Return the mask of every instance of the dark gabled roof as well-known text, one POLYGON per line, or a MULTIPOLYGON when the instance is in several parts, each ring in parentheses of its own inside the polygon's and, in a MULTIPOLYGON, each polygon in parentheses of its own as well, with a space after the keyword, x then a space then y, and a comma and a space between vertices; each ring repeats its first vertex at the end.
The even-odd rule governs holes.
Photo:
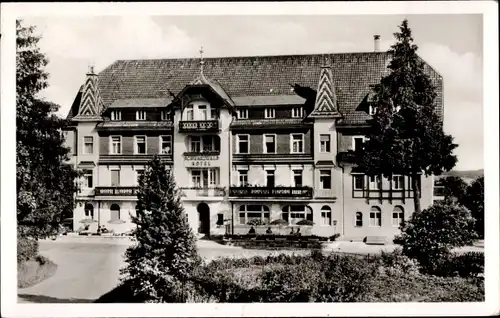
MULTIPOLYGON (((386 52, 368 52, 364 53, 344 53, 297 55, 236 57, 205 58, 204 73, 206 77, 218 83, 233 100, 244 100, 261 99, 265 96, 296 96, 290 85, 297 84, 317 90, 321 68, 325 60, 329 60, 332 69, 339 110, 344 116, 343 123, 364 123, 371 118, 367 113, 356 109, 370 91, 370 86, 378 83, 387 70, 390 54, 386 52)), ((170 92, 177 94, 197 77, 200 71, 199 59, 155 59, 151 60, 118 60, 99 73, 99 87, 105 108, 118 99, 148 99, 171 98, 170 92)), ((435 83, 441 77, 427 64, 426 70, 435 83)), ((442 95, 438 92, 438 102, 441 106, 442 95)), ((68 117, 72 117, 75 110, 73 106, 68 117)), ((443 114, 441 108, 437 112, 443 114)), ((441 89, 442 85, 436 85, 441 89)))

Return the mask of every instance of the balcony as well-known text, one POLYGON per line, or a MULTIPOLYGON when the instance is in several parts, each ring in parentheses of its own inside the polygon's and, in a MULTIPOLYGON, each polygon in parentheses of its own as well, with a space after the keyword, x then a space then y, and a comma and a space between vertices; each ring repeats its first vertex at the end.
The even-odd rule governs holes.
POLYGON ((225 189, 220 187, 214 187, 210 188, 179 188, 182 192, 182 196, 189 199, 193 199, 197 197, 205 197, 203 198, 212 197, 223 197, 227 194, 226 193, 225 189))
POLYGON ((180 121, 179 126, 179 132, 214 132, 219 131, 219 121, 217 120, 203 120, 199 121, 180 121))
POLYGON ((95 195, 98 196, 136 196, 138 187, 95 187, 95 195))
POLYGON ((271 188, 267 187, 230 187, 229 195, 232 197, 248 197, 267 198, 271 197, 288 198, 312 198, 313 194, 312 188, 308 187, 275 187, 271 188))

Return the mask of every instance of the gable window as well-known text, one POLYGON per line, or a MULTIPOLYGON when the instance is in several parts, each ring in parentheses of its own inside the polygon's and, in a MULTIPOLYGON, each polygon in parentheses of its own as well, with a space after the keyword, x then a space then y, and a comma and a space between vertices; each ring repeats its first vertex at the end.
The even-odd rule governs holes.
POLYGON ((301 107, 294 107, 292 110, 292 118, 302 118, 303 116, 303 108, 301 107))
POLYGON ((375 190, 379 190, 381 185, 381 181, 380 176, 376 175, 378 176, 370 176, 369 179, 369 185, 370 189, 375 190))
POLYGON ((381 212, 380 208, 376 207, 377 206, 372 206, 370 212, 370 224, 368 224, 372 227, 380 227, 381 225, 381 212))
POLYGON ((238 170, 239 186, 243 187, 248 185, 248 170, 238 170))
POLYGON ((136 154, 146 154, 146 136, 135 136, 136 142, 136 146, 135 150, 136 154))
POLYGON ((266 186, 270 188, 273 188, 275 185, 275 171, 273 170, 266 170, 266 186))
POLYGON ((264 153, 275 153, 276 151, 276 141, 275 143, 276 136, 274 135, 264 135, 264 153))
POLYGON ((395 227, 399 227, 404 221, 404 211, 402 207, 400 206, 395 206, 392 215, 392 226, 395 227))
POLYGON ((331 226, 332 224, 332 215, 331 208, 328 206, 323 206, 321 210, 321 215, 322 225, 327 226, 331 226))
POLYGON ((363 190, 364 188, 364 175, 360 174, 356 174, 358 175, 353 175, 354 185, 354 190, 363 190))
POLYGON ((320 183, 321 189, 331 189, 331 170, 320 170, 320 183))
POLYGON ((369 108, 369 115, 371 115, 371 116, 375 115, 377 111, 377 107, 370 105, 369 108))
POLYGON ((358 227, 362 227, 363 225, 363 214, 360 212, 356 212, 355 217, 355 226, 358 227))
POLYGON ((402 175, 393 175, 392 178, 392 189, 395 190, 402 190, 403 188, 404 183, 404 179, 402 175))
POLYGON ((237 118, 240 119, 248 119, 248 109, 244 108, 245 109, 238 109, 237 112, 237 118))
POLYGON ((190 151, 193 152, 197 152, 197 153, 201 152, 201 137, 199 136, 191 136, 190 139, 190 143, 191 147, 190 151))
POLYGON ((170 116, 169 116, 170 114, 168 110, 162 110, 161 113, 161 120, 168 120, 170 116))
POLYGON ((146 120, 146 111, 142 110, 138 110, 137 112, 136 110, 136 120, 146 120))
POLYGON ((114 170, 110 170, 111 180, 111 186, 119 186, 120 184, 120 170, 118 169, 112 169, 114 170))
POLYGON ((121 120, 121 111, 113 110, 115 111, 111 111, 110 119, 114 121, 118 121, 121 120))
POLYGON ((327 153, 331 151, 331 143, 330 138, 331 138, 330 134, 321 134, 320 137, 320 152, 325 153, 327 153))
POLYGON ((292 153, 303 153, 304 151, 304 135, 302 134, 292 134, 292 153))
POLYGON ((194 120, 194 115, 193 106, 191 105, 187 105, 185 109, 185 120, 190 121, 194 120))
POLYGON ((208 119, 207 106, 205 105, 199 105, 198 108, 200 116, 201 121, 202 120, 206 120, 208 119))
POLYGON ((172 144, 172 136, 170 135, 163 135, 165 136, 160 136, 160 144, 161 154, 171 154, 172 144))
POLYGON ((111 154, 121 154, 121 136, 112 136, 110 137, 111 143, 111 154))
POLYGON ((84 187, 87 188, 93 188, 93 170, 84 170, 84 187))
POLYGON ((249 152, 249 135, 237 135, 238 143, 238 147, 237 152, 240 154, 248 154, 249 152))
POLYGON ((91 136, 85 136, 84 139, 84 146, 83 153, 86 154, 93 154, 93 137, 91 136))
POLYGON ((352 144, 354 152, 355 151, 361 151, 363 148, 363 143, 365 142, 365 138, 362 136, 358 136, 360 137, 353 137, 353 144, 352 144))
POLYGON ((273 108, 266 108, 265 111, 265 118, 275 118, 275 109, 273 108))
POLYGON ((293 170, 293 183, 295 187, 301 187, 302 185, 302 181, 303 171, 301 170, 293 170))

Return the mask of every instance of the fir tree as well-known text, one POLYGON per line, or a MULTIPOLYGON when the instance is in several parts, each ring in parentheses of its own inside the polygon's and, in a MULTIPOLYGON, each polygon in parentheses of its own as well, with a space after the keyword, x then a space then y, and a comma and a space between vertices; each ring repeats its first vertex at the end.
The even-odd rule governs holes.
POLYGON ((443 131, 443 124, 436 112, 436 95, 435 88, 429 77, 424 71, 424 62, 416 53, 418 47, 414 44, 408 22, 404 20, 400 27, 400 31, 394 34, 398 42, 388 51, 392 54, 392 60, 388 66, 390 73, 381 80, 380 84, 375 87, 375 94, 372 106, 376 109, 363 151, 357 153, 356 160, 359 167, 368 175, 381 175, 390 179, 396 173, 410 176, 413 192, 415 213, 420 213, 420 177, 422 173, 426 175, 438 175, 453 168, 458 160, 451 152, 457 147, 450 135, 446 135, 443 131))
POLYGON ((188 224, 186 215, 181 203, 181 196, 173 176, 159 158, 155 156, 139 181, 138 198, 136 216, 132 216, 132 222, 136 224, 134 235, 136 243, 127 250, 126 255, 127 266, 122 272, 122 280, 130 286, 136 299, 147 302, 180 302, 185 301, 184 286, 187 282, 192 271, 199 265, 200 259, 197 253, 194 236, 188 224))

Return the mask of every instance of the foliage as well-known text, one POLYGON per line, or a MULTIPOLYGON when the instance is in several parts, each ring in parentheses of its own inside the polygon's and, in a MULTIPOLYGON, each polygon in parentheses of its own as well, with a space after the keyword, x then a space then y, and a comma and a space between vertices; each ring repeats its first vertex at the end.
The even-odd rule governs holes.
POLYGON ((475 228, 476 231, 481 238, 484 238, 484 228, 485 224, 484 213, 484 177, 479 177, 467 188, 466 193, 462 200, 462 204, 468 208, 471 212, 472 216, 476 219, 475 228))
POLYGON ((299 221, 295 224, 300 226, 302 225, 306 226, 310 226, 314 225, 314 222, 310 220, 303 219, 299 221))
POLYGON ((467 209, 457 204, 449 202, 436 202, 432 206, 418 214, 414 214, 410 220, 404 223, 401 229, 401 234, 395 237, 394 243, 402 245, 404 254, 409 257, 418 260, 424 271, 431 272, 441 267, 446 259, 449 255, 452 248, 464 246, 470 244, 476 238, 476 234, 473 228, 475 222, 470 213, 467 209))
POLYGON ((48 86, 47 82, 48 74, 45 70, 48 61, 37 45, 41 37, 34 35, 34 27, 25 27, 21 21, 16 21, 17 44, 16 59, 16 111, 17 141, 16 147, 17 159, 17 206, 18 236, 36 239, 47 237, 57 232, 59 225, 64 218, 71 217, 74 209, 74 195, 78 188, 75 179, 80 175, 72 166, 64 164, 68 158, 69 149, 64 146, 64 138, 61 130, 67 126, 67 122, 54 114, 60 106, 38 98, 37 94, 48 86))
POLYGON ((17 260, 18 264, 25 262, 29 260, 33 260, 37 256, 38 250, 38 242, 35 240, 29 238, 21 237, 17 239, 17 260))
POLYGON ((356 163, 367 175, 382 175, 387 178, 391 178, 393 173, 410 174, 412 182, 415 212, 420 212, 420 204, 419 173, 423 172, 427 175, 439 175, 443 172, 451 170, 457 162, 456 156, 452 155, 452 151, 458 146, 452 142, 453 138, 443 132, 443 124, 436 112, 436 93, 435 88, 429 76, 424 71, 424 62, 416 53, 418 48, 413 42, 411 31, 408 25, 408 21, 404 20, 395 34, 397 41, 391 48, 392 59, 388 66, 390 73, 381 80, 380 84, 375 87, 375 95, 371 104, 376 110, 362 151, 356 152, 356 163))
POLYGON ((441 267, 432 272, 432 274, 440 276, 449 277, 458 276, 467 278, 470 277, 476 277, 484 273, 484 253, 480 252, 467 252, 465 253, 453 253, 449 255, 445 259, 442 263, 441 267))
POLYGON ((253 219, 251 220, 246 224, 248 225, 257 226, 261 225, 265 225, 265 222, 261 221, 263 220, 257 219, 253 219))
POLYGON ((272 225, 288 225, 288 222, 282 219, 277 219, 272 221, 269 223, 272 225))
POLYGON ((139 181, 137 211, 137 215, 132 217, 132 221, 137 226, 134 233, 136 244, 127 249, 126 254, 127 267, 122 271, 122 280, 129 283, 135 296, 148 302, 162 302, 185 301, 184 287, 192 271, 201 262, 197 253, 194 236, 187 222, 187 218, 181 203, 180 191, 177 187, 173 176, 156 155, 149 164, 143 176, 139 181))
POLYGON ((402 249, 398 248, 391 252, 387 252, 383 251, 379 257, 378 261, 380 265, 379 271, 388 275, 403 275, 401 274, 418 275, 420 267, 418 263, 415 259, 412 259, 403 254, 402 249))
POLYGON ((42 256, 37 256, 21 263, 18 263, 18 288, 25 288, 33 286, 50 277, 54 275, 57 269, 57 265, 48 259, 42 256))
POLYGON ((444 188, 444 194, 445 200, 457 201, 459 202, 463 200, 466 194, 468 186, 466 182, 462 178, 455 176, 448 176, 439 180, 444 188))

